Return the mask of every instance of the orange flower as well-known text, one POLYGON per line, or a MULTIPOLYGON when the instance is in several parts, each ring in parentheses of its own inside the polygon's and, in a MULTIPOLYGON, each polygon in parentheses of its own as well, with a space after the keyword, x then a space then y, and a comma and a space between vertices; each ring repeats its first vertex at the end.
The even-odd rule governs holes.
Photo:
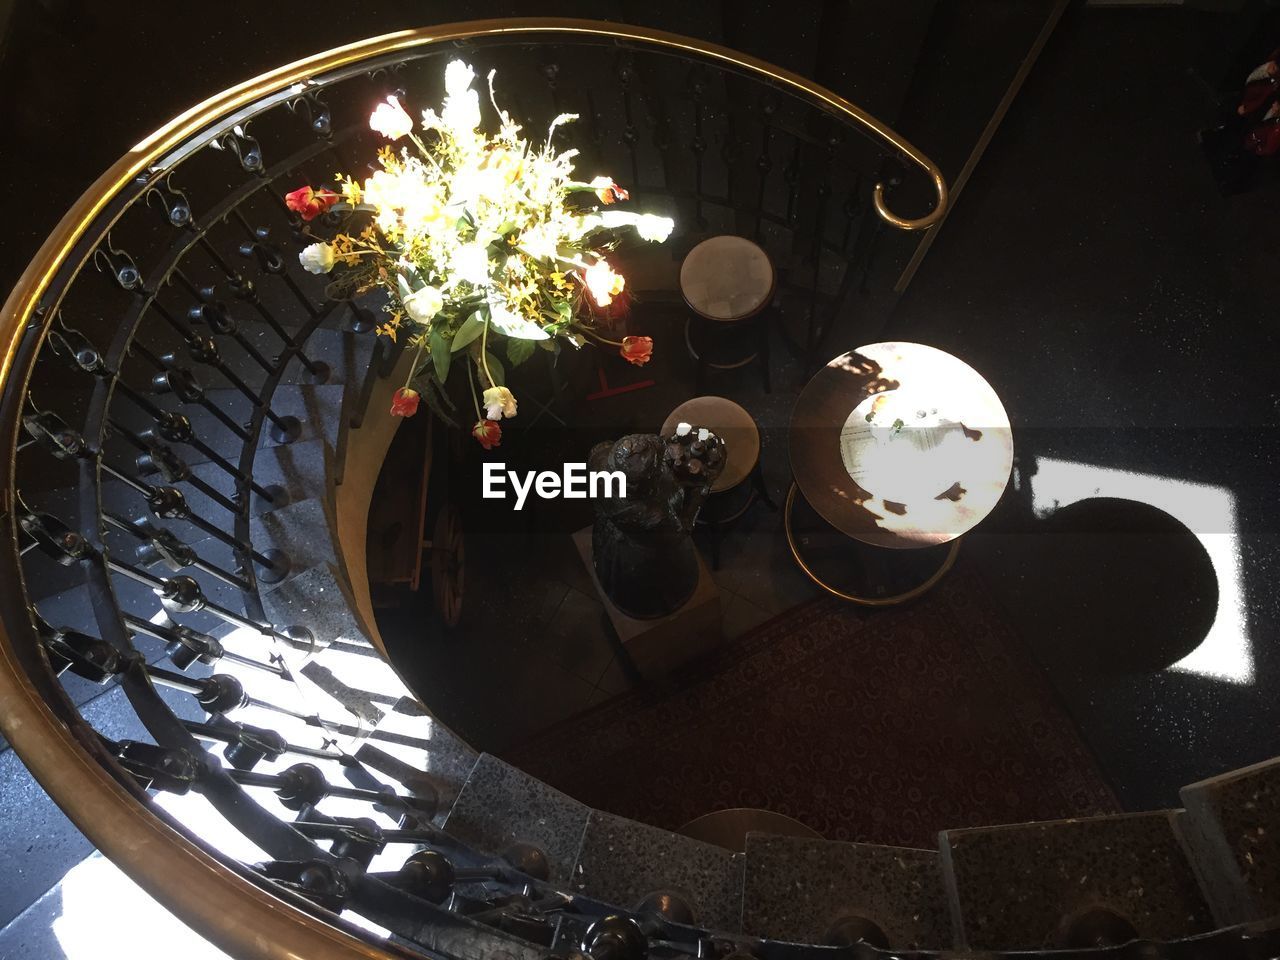
POLYGON ((639 366, 646 364, 651 358, 653 346, 653 342, 650 337, 642 336, 628 336, 623 338, 620 348, 620 355, 630 363, 639 366))
POLYGON ((420 400, 419 392, 407 387, 402 387, 394 394, 390 412, 393 416, 410 417, 416 414, 420 400))
POLYGON ((497 421, 486 419, 481 419, 473 426, 472 435, 482 446, 485 450, 489 450, 501 444, 501 427, 497 421))
POLYGON ((596 188, 595 192, 602 204, 608 205, 629 199, 629 192, 607 178, 597 178, 591 182, 596 188))
POLYGON ((340 199, 338 194, 325 188, 314 190, 311 186, 307 185, 286 194, 285 201, 288 209, 299 214, 304 221, 311 221, 317 216, 326 212, 340 199))

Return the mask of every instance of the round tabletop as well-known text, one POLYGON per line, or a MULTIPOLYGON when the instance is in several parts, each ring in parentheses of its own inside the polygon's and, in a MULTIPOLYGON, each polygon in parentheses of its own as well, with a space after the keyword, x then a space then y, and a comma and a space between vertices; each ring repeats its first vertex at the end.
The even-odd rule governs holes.
POLYGON ((687 254, 681 266, 680 281, 682 295, 690 308, 705 319, 730 322, 751 318, 766 306, 772 296, 775 282, 775 271, 765 251, 750 240, 735 235, 720 235, 702 241, 687 254))
POLYGON ((717 493, 731 489, 747 478, 758 461, 760 450, 760 438, 758 428, 753 418, 742 406, 726 398, 717 396, 699 396, 686 401, 674 409, 665 420, 660 435, 665 439, 674 434, 678 423, 685 422, 697 427, 705 427, 725 442, 726 459, 722 472, 711 487, 711 493, 717 493))
POLYGON ((826 521, 849 537, 880 547, 916 548, 945 543, 965 533, 990 513, 1002 495, 1012 470, 1013 450, 1009 419, 997 395, 981 375, 962 361, 936 348, 914 343, 890 342, 867 345, 832 360, 808 382, 797 400, 791 420, 790 447, 793 474, 803 496, 826 521))

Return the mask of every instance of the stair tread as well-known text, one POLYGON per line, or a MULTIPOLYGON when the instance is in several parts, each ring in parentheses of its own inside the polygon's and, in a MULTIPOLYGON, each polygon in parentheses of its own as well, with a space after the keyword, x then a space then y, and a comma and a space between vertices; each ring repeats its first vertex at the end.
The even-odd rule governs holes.
POLYGON ((102 917, 128 917, 130 955, 139 957, 180 956, 188 960, 231 960, 148 895, 113 863, 95 851, 72 866, 72 874, 64 877, 0 931, 0 955, 9 960, 49 960, 56 957, 79 957, 102 953, 102 917))
POLYGON ((1186 813, 1179 819, 1179 828, 1219 924, 1226 926, 1280 915, 1280 757, 1189 785, 1180 790, 1186 813))
POLYGON ((1109 905, 1132 924, 1142 939, 1174 939, 1211 930, 1213 923, 1190 866, 1184 856, 1172 826, 1175 810, 1145 813, 952 830, 941 833, 942 872, 948 888, 954 931, 960 945, 973 949, 1032 949, 1047 946, 1062 920, 1088 908, 1109 905))
POLYGON ((940 949, 952 945, 949 917, 937 851, 752 833, 747 835, 743 906, 743 933, 787 941, 821 943, 835 920, 855 915, 875 922, 885 933, 891 949, 940 949))
MULTIPOLYGON (((5 925, 39 898, 75 864, 83 860, 94 848, 34 779, 12 749, 0 753, 0 809, 6 812, 0 820, 0 862, 7 864, 7 882, 0 885, 0 927, 5 925)), ((111 739, 151 740, 128 701, 123 688, 117 685, 84 706, 80 714, 93 728, 111 739)), ((189 695, 161 688, 160 695, 180 716, 200 720, 204 715, 189 695)))
POLYGON ((500 855, 515 842, 531 843, 542 850, 548 859, 550 882, 562 884, 568 881, 581 843, 590 808, 537 779, 487 753, 480 756, 453 805, 443 826, 456 838, 489 854, 500 855))
POLYGON ((698 924, 733 933, 740 928, 744 856, 655 827, 596 810, 590 813, 570 883, 574 890, 592 898, 631 909, 650 893, 662 890, 673 890, 688 898, 698 924))
MULTIPOLYGON (((253 466, 253 479, 263 487, 281 486, 286 490, 288 502, 313 498, 326 498, 330 489, 328 481, 331 449, 323 439, 298 440, 291 444, 261 448, 255 455, 253 466)), ((216 463, 206 462, 192 466, 192 473, 225 496, 232 497, 236 492, 236 480, 216 463)), ((194 513, 203 516, 220 516, 225 510, 189 484, 183 484, 183 491, 194 513)), ((254 516, 276 509, 277 505, 256 494, 249 498, 249 515, 254 516)))
POLYGON ((263 607, 269 621, 279 629, 304 625, 322 646, 334 641, 370 646, 366 629, 354 611, 354 601, 338 570, 327 563, 298 571, 296 575, 274 585, 264 585, 261 592, 263 607))
POLYGON ((335 565, 339 563, 334 544, 334 532, 330 515, 321 501, 313 498, 289 503, 283 507, 262 514, 250 520, 250 541, 255 549, 261 552, 271 549, 281 550, 288 557, 290 568, 284 580, 290 579, 309 569, 325 564, 335 565))

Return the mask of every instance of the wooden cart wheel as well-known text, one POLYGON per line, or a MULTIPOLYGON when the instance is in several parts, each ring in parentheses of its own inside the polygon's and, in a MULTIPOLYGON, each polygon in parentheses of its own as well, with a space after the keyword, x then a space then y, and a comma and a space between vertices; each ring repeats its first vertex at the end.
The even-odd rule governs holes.
POLYGON ((445 624, 451 627, 456 625, 461 617, 465 572, 465 548, 460 510, 452 504, 446 504, 440 511, 435 522, 431 547, 430 565, 433 594, 436 606, 445 624))

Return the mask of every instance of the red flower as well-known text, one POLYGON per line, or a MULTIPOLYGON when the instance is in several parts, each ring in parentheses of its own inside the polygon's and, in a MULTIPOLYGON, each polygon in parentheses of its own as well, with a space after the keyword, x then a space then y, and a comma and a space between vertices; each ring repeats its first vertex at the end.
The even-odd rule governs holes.
POLYGON ((394 394, 390 412, 393 416, 410 417, 416 414, 420 400, 419 392, 407 387, 402 387, 394 394))
POLYGON ((650 337, 640 336, 626 336, 622 341, 619 354, 630 363, 639 366, 646 364, 651 358, 653 346, 653 342, 650 337))
POLYGON ((338 194, 330 190, 322 188, 318 191, 307 185, 285 195, 285 202, 289 210, 299 213, 303 221, 311 221, 317 216, 328 211, 340 199, 338 194))
POLYGON ((611 179, 608 182, 598 187, 595 191, 602 204, 608 205, 629 199, 629 192, 616 184, 611 179))
POLYGON ((498 421, 483 419, 477 422, 473 428, 472 434, 485 450, 489 450, 501 444, 501 429, 498 421))

